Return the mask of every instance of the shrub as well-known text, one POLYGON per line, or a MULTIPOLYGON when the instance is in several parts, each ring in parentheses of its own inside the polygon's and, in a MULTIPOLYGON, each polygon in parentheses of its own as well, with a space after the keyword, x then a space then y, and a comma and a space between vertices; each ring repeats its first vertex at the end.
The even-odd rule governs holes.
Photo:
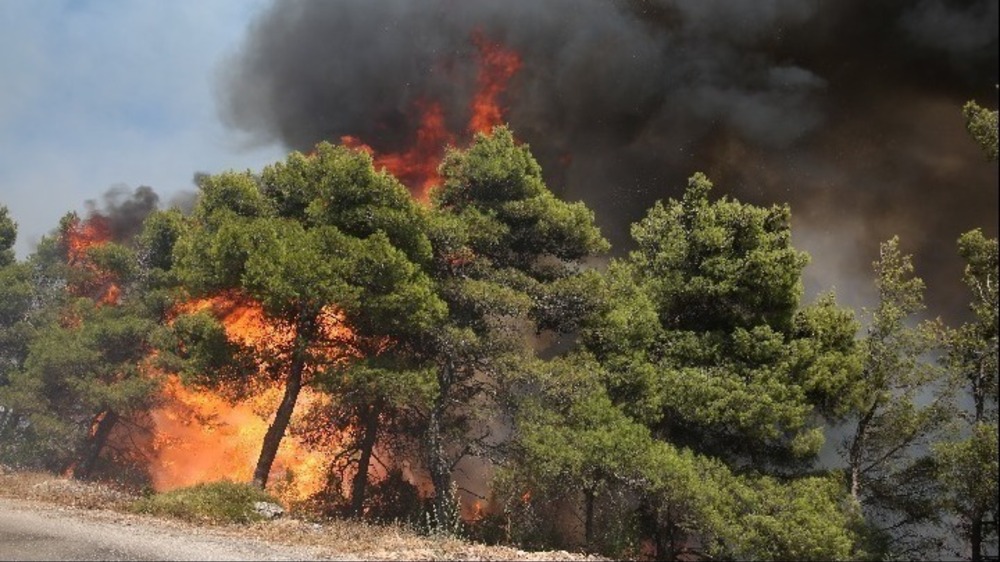
POLYGON ((249 484, 221 481, 212 483, 206 483, 154 495, 136 502, 133 506, 133 510, 142 513, 167 516, 193 521, 219 523, 245 523, 258 521, 264 518, 254 510, 254 502, 266 502, 279 503, 273 496, 249 484))

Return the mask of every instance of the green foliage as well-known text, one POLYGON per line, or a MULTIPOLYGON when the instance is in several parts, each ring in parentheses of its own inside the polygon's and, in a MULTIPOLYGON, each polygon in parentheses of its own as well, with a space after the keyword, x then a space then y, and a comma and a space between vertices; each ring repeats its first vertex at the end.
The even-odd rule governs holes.
POLYGON ((733 462, 755 456, 779 466, 809 459, 823 442, 818 428, 812 425, 814 411, 836 418, 845 414, 848 389, 859 368, 853 334, 857 327, 849 311, 838 308, 830 295, 808 308, 798 309, 802 269, 809 258, 790 246, 789 212, 786 207, 759 208, 723 198, 713 203, 707 199, 712 184, 701 174, 694 175, 682 200, 656 204, 645 218, 632 228, 639 249, 608 267, 606 294, 613 295, 606 308, 584 331, 585 344, 608 369, 607 384, 612 397, 627 413, 675 442, 733 462))
POLYGON ((79 228, 79 218, 72 213, 65 216, 57 233, 44 239, 27 262, 4 268, 3 276, 12 275, 1 291, 18 297, 4 302, 12 307, 10 321, 1 339, 10 344, 9 370, 3 374, 9 384, 0 389, 0 401, 6 413, 3 455, 7 462, 63 471, 70 467, 77 476, 87 478, 97 464, 110 460, 132 462, 128 451, 119 450, 110 455, 106 449, 113 431, 121 438, 151 406, 159 383, 143 370, 159 328, 162 309, 146 300, 151 288, 148 272, 132 247, 111 242, 95 244, 71 254, 65 234, 79 228))
POLYGON ((975 404, 975 422, 997 418, 998 360, 998 287, 998 239, 987 239, 978 228, 961 236, 959 240, 959 253, 966 262, 964 280, 973 297, 970 308, 975 318, 950 334, 948 364, 971 393, 975 404))
POLYGON ((963 113, 966 119, 966 126, 970 134, 983 149, 988 159, 992 161, 997 161, 998 155, 998 111, 985 109, 972 101, 968 101, 963 108, 963 113))
POLYGON ((543 377, 532 379, 537 386, 518 413, 515 462, 501 475, 497 486, 504 512, 511 516, 512 539, 526 545, 537 545, 559 534, 551 507, 584 504, 581 511, 593 510, 592 523, 583 530, 588 547, 616 556, 635 556, 642 538, 652 538, 663 543, 656 556, 669 558, 684 553, 736 559, 853 559, 855 553, 857 515, 845 505, 844 483, 838 476, 809 476, 785 481, 766 476, 740 475, 719 461, 655 438, 648 428, 634 421, 613 404, 593 371, 601 368, 585 356, 576 356, 546 363, 543 377), (692 551, 687 536, 694 535, 701 546, 692 551), (522 494, 530 489, 528 500, 522 494))
POLYGON ((16 240, 17 230, 17 224, 10 218, 8 208, 0 204, 0 268, 6 267, 15 261, 13 247, 16 240))
POLYGON ((854 317, 828 294, 809 307, 800 308, 801 274, 808 257, 791 247, 787 207, 764 209, 728 200, 709 201, 710 182, 701 173, 692 177, 683 199, 657 204, 632 230, 638 246, 627 258, 612 261, 605 276, 575 279, 582 310, 594 313, 582 324, 585 351, 552 361, 521 365, 511 382, 516 396, 512 464, 501 474, 504 512, 530 516, 512 538, 530 541, 574 533, 558 527, 548 506, 562 505, 583 515, 582 541, 589 547, 619 556, 633 556, 644 539, 653 545, 656 557, 699 556, 745 559, 850 558, 858 554, 858 518, 839 477, 804 474, 824 440, 816 414, 841 420, 853 405, 854 384, 861 366, 854 317), (530 507, 515 491, 531 490, 530 507))
POLYGON ((67 312, 66 323, 55 322, 40 329, 29 345, 23 368, 11 373, 8 387, 3 390, 2 401, 16 412, 22 422, 16 441, 17 451, 12 453, 19 464, 35 462, 48 468, 61 469, 81 455, 91 438, 95 419, 109 411, 121 416, 137 413, 148 407, 158 383, 143 372, 141 362, 150 352, 149 337, 156 327, 154 322, 127 307, 98 306, 86 299, 79 299, 67 312))
POLYGON ((313 153, 307 156, 297 153, 291 154, 286 161, 265 168, 260 178, 261 192, 273 203, 277 216, 302 222, 307 227, 325 225, 334 227, 350 236, 364 239, 378 232, 383 232, 392 245, 401 250, 414 263, 426 263, 430 257, 431 249, 425 231, 424 211, 415 204, 407 189, 387 172, 374 170, 370 154, 323 142, 317 145, 313 153))
POLYGON ((952 375, 955 386, 972 401, 971 409, 959 413, 953 424, 961 438, 941 441, 933 445, 933 457, 936 462, 936 481, 940 483, 943 509, 957 520, 957 530, 964 543, 963 549, 975 560, 997 551, 998 498, 997 494, 998 478, 997 436, 998 430, 998 276, 998 245, 996 239, 988 239, 978 229, 960 236, 959 251, 966 262, 964 280, 972 294, 972 319, 947 334, 947 354, 943 362, 952 375))
POLYGON ((167 211, 156 211, 147 216, 143 224, 143 228, 138 237, 138 245, 140 249, 140 262, 144 269, 165 272, 170 270, 173 265, 173 249, 185 226, 184 216, 179 211, 174 209, 167 211))
POLYGON ((368 155, 323 143, 311 157, 293 152, 286 161, 266 168, 259 179, 248 173, 228 173, 205 178, 191 227, 179 235, 174 254, 182 280, 197 295, 234 290, 263 304, 270 317, 292 322, 302 314, 315 315, 325 306, 334 305, 345 314, 349 325, 363 336, 390 336, 398 339, 425 328, 443 314, 443 304, 431 295, 430 282, 411 258, 427 260, 429 241, 420 229, 421 213, 400 184, 389 176, 374 172, 368 155))
POLYGON ((730 555, 737 559, 756 560, 855 560, 864 556, 854 548, 858 537, 850 530, 857 525, 857 515, 843 506, 845 488, 842 479, 832 476, 817 476, 797 479, 786 483, 766 477, 750 480, 749 485, 739 496, 740 510, 732 515, 736 533, 733 537, 734 548, 730 555))
MULTIPOLYGON (((382 363, 404 364, 407 374, 428 372, 412 349, 446 315, 446 306, 424 268, 430 260, 431 247, 424 214, 397 180, 373 168, 370 155, 321 142, 312 155, 290 154, 286 161, 269 166, 259 175, 232 172, 204 178, 201 183, 202 195, 189 224, 178 235, 172 258, 178 278, 194 296, 226 294, 238 301, 260 303, 269 323, 294 335, 286 344, 257 349, 228 342, 221 327, 204 317, 175 322, 174 356, 188 373, 202 372, 199 383, 224 385, 256 373, 255 365, 268 365, 268 375, 285 383, 285 396, 264 441, 254 479, 260 486, 266 482, 273 457, 289 423, 302 382, 317 383, 347 398, 320 417, 334 424, 367 416, 377 434, 379 416, 394 417, 414 395, 403 390, 401 382, 412 380, 392 369, 372 368, 366 362, 379 355, 382 363), (337 316, 351 331, 330 330, 323 322, 337 316)), ((362 435, 368 424, 348 425, 360 432, 355 441, 370 453, 374 443, 362 435)))
POLYGON ((274 497, 249 484, 222 481, 211 483, 205 483, 154 495, 137 501, 131 508, 136 512, 176 518, 198 523, 248 523, 264 519, 253 507, 256 502, 279 503, 274 497))
POLYGON ((981 422, 974 425, 969 436, 962 440, 936 443, 933 450, 937 471, 936 475, 942 486, 944 508, 958 517, 958 530, 967 541, 972 542, 974 534, 973 527, 978 524, 981 541, 996 544, 995 523, 990 528, 990 522, 998 521, 998 508, 997 491, 1000 486, 997 425, 993 423, 981 422))
POLYGON ((503 390, 511 374, 533 363, 528 337, 543 330, 573 330, 596 301, 588 291, 597 286, 594 275, 583 272, 583 259, 609 247, 593 222, 593 214, 580 203, 572 204, 558 200, 543 182, 540 168, 526 145, 516 143, 510 130, 499 126, 489 134, 478 134, 467 150, 449 149, 440 170, 445 183, 433 193, 427 231, 434 251, 429 270, 438 296, 447 304, 447 317, 426 331, 422 345, 414 349, 415 354, 426 358, 435 365, 437 388, 430 407, 427 429, 428 466, 435 489, 435 519, 442 521, 448 518, 451 469, 458 457, 470 451, 488 452, 484 438, 470 438, 467 432, 474 420, 486 426, 499 405, 512 398, 503 390))
POLYGON ((435 206, 454 214, 471 227, 468 231, 470 249, 479 256, 488 258, 498 267, 510 267, 537 272, 543 267, 536 261, 539 256, 549 255, 561 260, 576 260, 608 250, 608 245, 593 223, 593 213, 581 203, 570 204, 557 199, 543 182, 540 167, 531 154, 527 145, 517 145, 509 128, 497 127, 489 135, 479 134, 467 150, 450 149, 440 167, 445 184, 434 194, 435 206))
POLYGON ((937 322, 915 323, 914 316, 923 310, 923 281, 915 276, 911 258, 900 251, 898 237, 880 245, 880 258, 874 265, 880 302, 872 312, 866 336, 862 342, 863 368, 854 391, 855 413, 851 420, 851 433, 844 444, 852 496, 858 501, 872 526, 883 531, 888 540, 886 550, 901 556, 928 555, 935 546, 935 540, 921 529, 938 521, 941 515, 936 506, 936 487, 927 451, 931 442, 940 435, 948 419, 954 415, 950 389, 944 382, 944 374, 927 356, 939 344, 942 328, 937 322))

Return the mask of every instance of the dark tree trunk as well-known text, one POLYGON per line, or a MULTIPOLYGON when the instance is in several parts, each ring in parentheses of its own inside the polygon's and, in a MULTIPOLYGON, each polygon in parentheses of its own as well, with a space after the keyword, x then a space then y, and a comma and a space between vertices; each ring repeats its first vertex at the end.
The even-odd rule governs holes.
POLYGON ((302 384, 302 377, 305 361, 301 358, 296 358, 293 362, 286 381, 283 398, 276 412, 274 420, 269 426, 264 438, 260 454, 253 476, 253 484, 263 490, 267 483, 270 471, 282 439, 289 424, 302 384))
POLYGON ((107 409, 97 416, 86 451, 80 463, 73 472, 74 477, 80 479, 88 479, 92 473, 98 459, 106 444, 111 433, 118 421, 119 417, 114 411, 107 409))
POLYGON ((449 363, 441 367, 438 372, 439 389, 430 413, 428 428, 428 468, 435 491, 433 504, 435 520, 435 524, 440 527, 447 524, 453 499, 451 493, 451 469, 444 451, 443 425, 451 383, 453 376, 453 365, 449 363))
POLYGON ((971 558, 972 562, 979 562, 983 561, 982 552, 983 526, 983 517, 980 513, 971 523, 970 543, 971 549, 971 558))
POLYGON ((360 454, 358 462, 357 472, 353 478, 350 511, 352 517, 358 518, 362 517, 368 477, 368 473, 378 432, 380 408, 376 405, 370 405, 359 417, 361 434, 358 445, 360 454))
POLYGON ((254 472, 252 484, 263 490, 267 483, 270 471, 282 440, 290 422, 301 388, 306 359, 306 350, 314 338, 316 327, 316 314, 301 312, 295 326, 296 334, 295 348, 292 353, 292 362, 286 379, 284 395, 275 415, 274 421, 270 424, 264 438, 259 458, 254 472))
POLYGON ((594 533, 594 525, 595 493, 595 488, 589 487, 584 490, 585 498, 585 542, 588 547, 591 547, 593 543, 594 533))

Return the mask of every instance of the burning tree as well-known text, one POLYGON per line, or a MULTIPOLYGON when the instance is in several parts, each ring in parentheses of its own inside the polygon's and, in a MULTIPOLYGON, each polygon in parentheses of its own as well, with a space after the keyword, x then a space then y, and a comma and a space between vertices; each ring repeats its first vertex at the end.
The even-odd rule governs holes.
POLYGON ((252 482, 264 488, 279 446, 287 430, 302 387, 343 373, 346 367, 363 361, 359 358, 400 354, 413 345, 414 334, 421 334, 443 317, 444 305, 434 294, 431 282, 419 265, 431 260, 430 244, 422 227, 426 219, 403 186, 389 174, 375 171, 369 154, 323 143, 309 156, 293 152, 286 161, 266 168, 258 177, 250 173, 228 173, 207 177, 201 183, 201 196, 190 224, 175 246, 178 274, 193 297, 222 296, 259 307, 266 322, 281 335, 260 349, 236 348, 237 352, 254 354, 250 360, 283 386, 283 396, 264 437, 252 482))
MULTIPOLYGON (((56 236, 46 238, 28 263, 31 285, 30 308, 23 311, 30 327, 23 342, 23 360, 11 372, 2 399, 5 406, 17 419, 7 426, 13 449, 24 449, 19 458, 33 464, 59 469, 81 478, 89 477, 110 445, 136 425, 154 401, 159 381, 145 370, 158 324, 157 308, 144 298, 149 289, 136 250, 128 244, 113 241, 104 216, 95 212, 85 221, 73 213, 64 217, 56 236)), ((134 451, 116 450, 115 460, 131 461, 134 451)))

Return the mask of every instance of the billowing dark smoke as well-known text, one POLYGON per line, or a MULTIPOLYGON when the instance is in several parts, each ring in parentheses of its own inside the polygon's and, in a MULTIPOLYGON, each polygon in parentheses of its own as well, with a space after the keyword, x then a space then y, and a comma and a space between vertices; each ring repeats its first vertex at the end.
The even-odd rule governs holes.
POLYGON ((102 195, 101 201, 89 200, 85 202, 88 218, 101 217, 102 221, 106 226, 112 240, 121 242, 130 240, 141 231, 143 222, 150 213, 156 210, 159 202, 159 197, 151 187, 141 186, 131 190, 127 187, 119 185, 112 187, 102 195))
POLYGON ((705 170, 722 192, 756 204, 791 203, 797 244, 814 255, 808 281, 810 293, 832 285, 852 305, 871 300, 870 265, 880 241, 898 233, 931 287, 931 305, 940 310, 959 310, 966 297, 958 283, 961 270, 954 243, 960 232, 979 226, 996 236, 998 175, 964 131, 960 107, 970 98, 995 108, 998 59, 997 0, 766 0, 697 0, 610 2, 567 0, 488 2, 483 1, 358 1, 276 3, 252 28, 243 51, 227 66, 222 94, 224 118, 234 126, 295 149, 308 150, 315 142, 354 135, 381 152, 398 151, 412 142, 420 100, 441 102, 452 131, 464 132, 476 76, 476 31, 517 51, 524 61, 505 94, 508 122, 540 159, 552 188, 565 198, 586 200, 619 252, 628 247, 628 228, 655 200, 677 195, 692 171, 705 170))

